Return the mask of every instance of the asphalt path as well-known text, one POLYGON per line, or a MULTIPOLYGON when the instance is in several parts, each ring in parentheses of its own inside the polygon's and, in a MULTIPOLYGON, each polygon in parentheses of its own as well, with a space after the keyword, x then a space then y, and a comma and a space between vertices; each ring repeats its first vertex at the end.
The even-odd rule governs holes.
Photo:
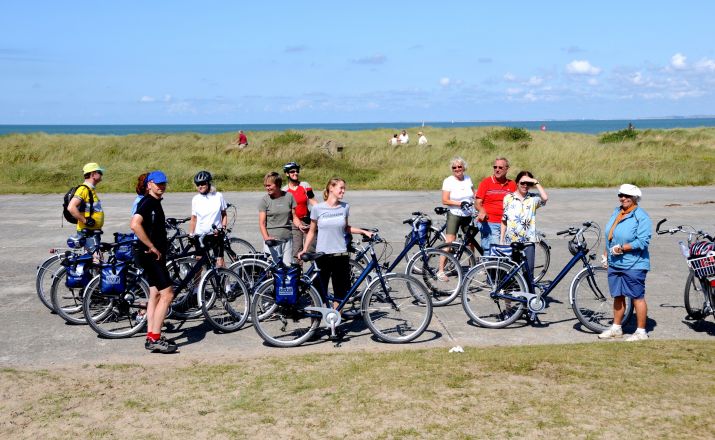
MULTIPOLYGON (((87 326, 69 325, 42 305, 35 295, 35 271, 38 264, 49 256, 48 248, 62 246, 74 227, 66 223, 61 227, 61 194, 53 195, 0 195, 1 217, 0 222, 0 288, 1 309, 0 365, 30 367, 108 362, 175 362, 181 359, 237 359, 248 357, 345 350, 400 350, 406 346, 378 343, 360 320, 345 323, 346 337, 338 345, 324 336, 299 348, 279 349, 266 346, 250 324, 232 334, 217 334, 201 319, 184 322, 172 321, 172 329, 166 333, 179 344, 179 353, 171 356, 150 355, 143 349, 143 335, 123 340, 102 340, 87 326)), ((572 312, 568 299, 569 284, 578 269, 574 268, 551 294, 552 300, 541 318, 543 325, 535 328, 522 320, 505 329, 484 329, 470 323, 459 300, 446 307, 436 308, 430 327, 410 348, 507 345, 596 342, 596 335, 582 329, 572 312)), ((696 339, 715 340, 715 323, 711 317, 701 322, 688 322, 683 304, 683 291, 687 268, 676 243, 685 236, 654 236, 650 245, 652 269, 647 278, 648 326, 653 339, 696 339)), ((556 236, 555 232, 590 219, 604 225, 618 201, 614 189, 557 189, 549 191, 549 204, 538 212, 537 227, 545 233, 552 249, 550 270, 546 278, 551 279, 570 258, 566 240, 556 236)), ((429 212, 440 202, 440 192, 348 191, 345 200, 351 204, 351 223, 356 226, 380 228, 380 234, 394 245, 393 257, 399 254, 407 230, 401 221, 417 210, 429 212)), ((645 188, 641 205, 655 221, 667 217, 669 225, 686 224, 715 233, 715 187, 645 188)), ((259 245, 256 205, 263 193, 232 193, 224 193, 228 201, 239 206, 235 234, 259 245)), ((99 191, 106 214, 105 233, 128 231, 129 210, 134 198, 132 194, 103 194, 99 191)), ((191 193, 169 193, 163 202, 167 216, 183 217, 189 214, 191 193)), ((625 331, 635 330, 632 322, 625 331)))

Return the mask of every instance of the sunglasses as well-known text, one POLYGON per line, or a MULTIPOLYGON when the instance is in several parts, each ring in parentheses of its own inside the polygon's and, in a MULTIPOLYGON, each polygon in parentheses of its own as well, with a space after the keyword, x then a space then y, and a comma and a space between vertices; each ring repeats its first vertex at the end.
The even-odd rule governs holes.
POLYGON ((503 166, 499 166, 495 165, 494 164, 493 169, 505 169, 508 167, 503 166))
POLYGON ((197 187, 204 186, 206 186, 210 184, 207 182, 200 182, 196 184, 197 187))
POLYGON ((290 170, 286 173, 289 174, 298 174, 299 172, 299 170, 290 170))
POLYGON ((455 170, 462 169, 465 167, 461 166, 452 166, 452 168, 451 166, 452 170, 455 170))
POLYGON ((619 193, 618 193, 617 197, 620 198, 630 198, 631 196, 627 194, 619 193))
POLYGON ((534 185, 534 183, 533 182, 529 182, 521 181, 523 182, 519 182, 519 185, 530 187, 533 187, 534 185))

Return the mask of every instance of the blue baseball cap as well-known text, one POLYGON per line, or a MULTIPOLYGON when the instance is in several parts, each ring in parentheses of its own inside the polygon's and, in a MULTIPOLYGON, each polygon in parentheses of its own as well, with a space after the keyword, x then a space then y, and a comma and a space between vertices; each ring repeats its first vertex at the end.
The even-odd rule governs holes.
POLYGON ((155 170, 155 171, 150 172, 146 179, 147 182, 152 181, 156 184, 160 184, 169 182, 166 176, 163 172, 159 170, 155 170))

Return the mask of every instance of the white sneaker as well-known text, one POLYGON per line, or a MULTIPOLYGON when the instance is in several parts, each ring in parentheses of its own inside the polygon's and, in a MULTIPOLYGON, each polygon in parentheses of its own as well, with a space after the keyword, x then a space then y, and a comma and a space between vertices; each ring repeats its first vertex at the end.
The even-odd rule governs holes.
POLYGON ((439 281, 444 282, 450 281, 449 280, 449 279, 447 275, 446 275, 444 271, 439 271, 436 275, 436 277, 439 281))
POLYGON ((600 339, 607 339, 620 338, 624 335, 623 334, 622 328, 616 329, 612 327, 598 335, 599 340, 600 339))
POLYGON ((631 342, 638 341, 647 340, 649 337, 647 333, 636 332, 627 338, 626 339, 627 342, 631 342))

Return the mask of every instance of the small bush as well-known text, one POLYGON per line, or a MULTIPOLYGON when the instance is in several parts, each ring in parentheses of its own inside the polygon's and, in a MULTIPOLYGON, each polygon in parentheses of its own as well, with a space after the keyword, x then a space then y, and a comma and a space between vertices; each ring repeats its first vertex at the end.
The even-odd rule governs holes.
POLYGON ((494 143, 490 137, 483 137, 479 139, 479 145, 484 149, 488 151, 493 151, 497 149, 497 145, 494 143))
POLYGON ((276 146, 282 146, 296 143, 300 143, 304 141, 304 135, 299 132, 288 130, 275 136, 271 139, 271 143, 272 143, 276 146))
POLYGON ((631 140, 635 140, 637 138, 637 134, 636 130, 630 129, 625 129, 614 132, 607 132, 602 134, 599 140, 601 144, 622 142, 631 140))
POLYGON ((493 131, 490 135, 493 139, 508 141, 513 142, 527 142, 532 140, 532 136, 527 130, 523 128, 513 127, 507 127, 493 131))

